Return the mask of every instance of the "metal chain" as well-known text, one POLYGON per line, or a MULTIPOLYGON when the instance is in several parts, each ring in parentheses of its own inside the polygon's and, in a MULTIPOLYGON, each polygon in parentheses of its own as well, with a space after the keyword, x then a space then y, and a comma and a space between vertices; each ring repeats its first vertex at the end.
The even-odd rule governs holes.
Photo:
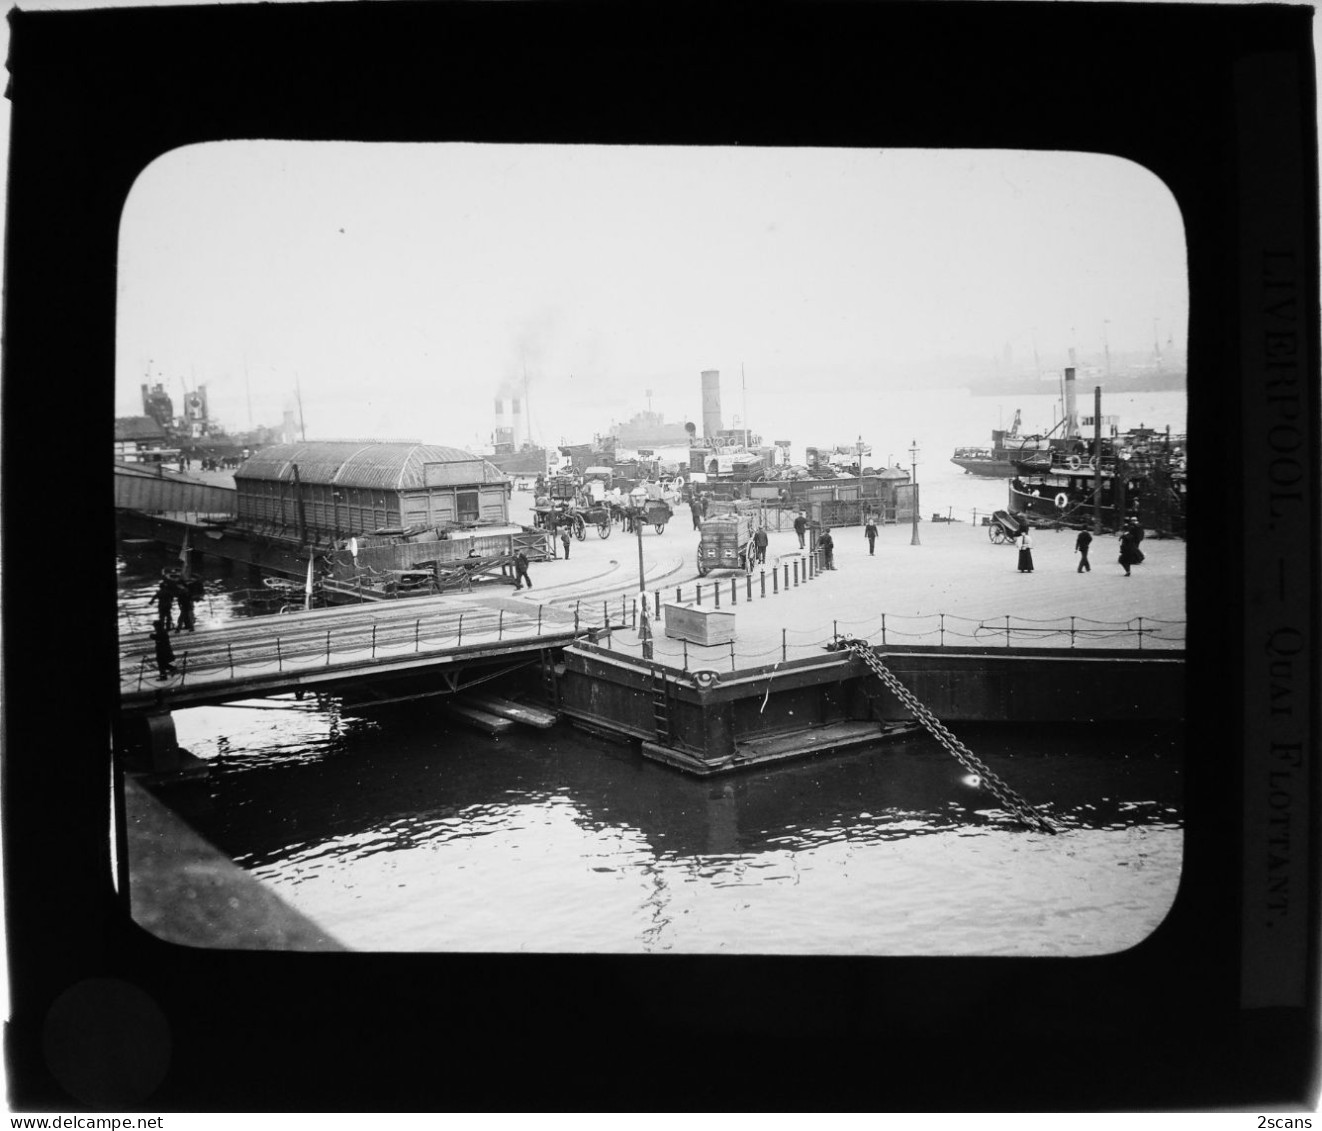
POLYGON ((1057 830, 1029 803, 956 738, 948 729, 886 666, 865 642, 843 637, 841 642, 865 663, 917 718, 967 770, 978 775, 988 786, 991 792, 1026 825, 1052 834, 1057 830))

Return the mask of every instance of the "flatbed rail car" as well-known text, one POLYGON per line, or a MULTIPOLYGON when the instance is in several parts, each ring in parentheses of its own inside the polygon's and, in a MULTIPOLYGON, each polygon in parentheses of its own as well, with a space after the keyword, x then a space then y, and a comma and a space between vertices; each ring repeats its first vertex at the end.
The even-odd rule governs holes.
POLYGON ((702 521, 696 565, 700 576, 704 576, 716 569, 735 570, 752 573, 755 555, 753 547, 754 516, 747 514, 727 514, 708 518, 702 521))

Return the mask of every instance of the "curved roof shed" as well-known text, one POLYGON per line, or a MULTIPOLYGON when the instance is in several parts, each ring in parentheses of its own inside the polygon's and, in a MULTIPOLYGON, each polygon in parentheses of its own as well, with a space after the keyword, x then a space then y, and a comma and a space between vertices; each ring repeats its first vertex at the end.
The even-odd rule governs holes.
POLYGON ((504 483, 507 477, 489 461, 459 448, 414 443, 319 441, 267 446, 250 457, 235 471, 235 479, 293 482, 295 464, 302 484, 399 491, 424 490, 438 481, 425 470, 430 465, 446 465, 445 482, 504 483))

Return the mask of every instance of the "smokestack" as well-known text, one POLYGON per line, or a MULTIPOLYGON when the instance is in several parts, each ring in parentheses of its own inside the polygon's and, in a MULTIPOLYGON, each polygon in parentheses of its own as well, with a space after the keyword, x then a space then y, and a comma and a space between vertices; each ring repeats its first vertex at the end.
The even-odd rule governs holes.
POLYGON ((714 439, 722 430, 720 399, 720 385, 719 370, 708 370, 701 373, 702 391, 703 435, 708 439, 714 439))
POLYGON ((523 438, 523 418, 520 398, 515 397, 511 399, 511 441, 516 451, 521 447, 523 438))
POLYGON ((1075 436, 1079 433, 1076 403, 1075 378, 1075 367, 1067 367, 1064 372, 1065 376, 1064 382, 1066 423, 1065 434, 1069 436, 1075 436))

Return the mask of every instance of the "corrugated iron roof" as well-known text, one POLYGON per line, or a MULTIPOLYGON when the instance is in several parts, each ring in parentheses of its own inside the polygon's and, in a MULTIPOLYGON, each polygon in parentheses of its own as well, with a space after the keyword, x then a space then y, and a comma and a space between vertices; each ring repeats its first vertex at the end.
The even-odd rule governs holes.
MULTIPOLYGON (((430 463, 450 463, 480 460, 479 456, 458 448, 414 443, 317 441, 269 446, 249 457, 235 472, 235 480, 270 480, 293 481, 293 466, 297 463, 300 482, 304 483, 371 489, 405 490, 425 488, 424 465, 430 463)), ((474 481, 485 483, 504 482, 506 477, 489 462, 482 460, 481 477, 474 481)))

